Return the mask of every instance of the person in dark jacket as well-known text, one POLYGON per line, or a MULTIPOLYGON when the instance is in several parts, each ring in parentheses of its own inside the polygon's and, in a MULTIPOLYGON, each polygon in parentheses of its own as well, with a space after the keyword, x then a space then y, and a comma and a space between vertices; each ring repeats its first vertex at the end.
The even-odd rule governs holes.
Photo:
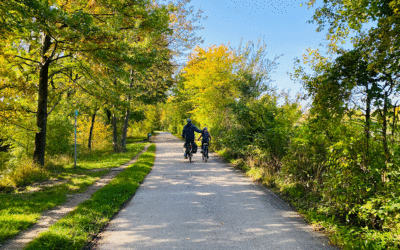
POLYGON ((204 143, 209 143, 210 139, 211 141, 211 136, 207 128, 208 127, 204 127, 202 132, 199 138, 198 139, 198 140, 202 139, 201 144, 202 142, 201 147, 201 153, 203 153, 203 147, 204 143))
MULTIPOLYGON (((187 123, 184 127, 182 133, 182 137, 185 138, 186 142, 185 141, 184 147, 187 147, 185 146, 189 144, 187 143, 192 143, 193 149, 193 153, 196 153, 197 151, 197 145, 194 141, 195 137, 194 132, 201 133, 203 132, 196 127, 196 126, 191 123, 191 119, 189 118, 187 119, 187 123)), ((186 153, 185 151, 184 157, 187 158, 186 153)))

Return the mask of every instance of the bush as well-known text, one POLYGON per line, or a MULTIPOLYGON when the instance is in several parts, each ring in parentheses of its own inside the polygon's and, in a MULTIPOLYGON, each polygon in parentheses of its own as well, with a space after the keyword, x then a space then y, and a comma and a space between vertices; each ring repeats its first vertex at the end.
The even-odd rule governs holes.
POLYGON ((6 164, 9 160, 10 158, 10 154, 6 152, 0 152, 0 173, 1 173, 6 170, 6 164))
POLYGON ((385 197, 374 197, 376 198, 371 198, 363 205, 353 209, 353 212, 357 214, 357 217, 368 227, 377 230, 391 230, 400 229, 400 198, 396 197, 387 198, 385 197))
POLYGON ((20 187, 25 186, 34 182, 45 180, 49 178, 49 172, 45 169, 34 163, 33 160, 27 159, 21 159, 18 163, 14 163, 14 166, 10 167, 10 172, 4 174, 0 181, 0 189, 5 189, 11 187, 20 187))
POLYGON ((49 120, 47 126, 46 153, 50 155, 69 153, 72 153, 73 147, 71 142, 73 141, 74 126, 70 120, 66 117, 57 116, 49 120))
POLYGON ((295 183, 301 184, 306 187, 311 191, 317 191, 323 184, 323 176, 327 170, 326 162, 327 154, 327 141, 319 134, 312 131, 309 126, 306 124, 296 128, 293 135, 286 155, 283 159, 283 165, 281 175, 295 183))

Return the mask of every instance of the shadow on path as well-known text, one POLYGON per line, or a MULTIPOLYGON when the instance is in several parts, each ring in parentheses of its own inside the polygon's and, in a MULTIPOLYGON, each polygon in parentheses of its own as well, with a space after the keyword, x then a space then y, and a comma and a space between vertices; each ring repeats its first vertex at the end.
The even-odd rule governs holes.
POLYGON ((121 212, 113 219, 105 230, 100 235, 95 249, 251 249, 337 249, 329 245, 327 238, 316 232, 295 212, 283 201, 272 192, 265 188, 260 186, 221 160, 217 155, 211 154, 209 163, 202 163, 200 155, 195 155, 193 164, 183 159, 182 142, 168 133, 160 133, 155 141, 157 146, 156 159, 153 169, 142 184, 133 198, 121 212))

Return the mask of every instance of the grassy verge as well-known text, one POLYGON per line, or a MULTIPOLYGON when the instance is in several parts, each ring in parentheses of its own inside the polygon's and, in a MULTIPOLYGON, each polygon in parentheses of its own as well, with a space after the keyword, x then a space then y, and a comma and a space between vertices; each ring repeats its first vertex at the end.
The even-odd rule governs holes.
POLYGON ((44 187, 39 191, 35 192, 25 191, 10 193, 0 193, 0 244, 6 240, 11 238, 21 231, 28 228, 37 222, 43 211, 50 209, 65 202, 68 195, 84 191, 88 186, 92 184, 108 171, 100 171, 98 172, 88 173, 78 177, 72 177, 66 182, 59 185, 55 185, 48 187, 44 187))
POLYGON ((330 239, 333 244, 339 246, 344 249, 369 249, 373 250, 394 249, 400 249, 400 232, 392 230, 384 231, 380 231, 365 227, 361 228, 344 225, 336 220, 334 216, 321 213, 318 208, 310 208, 307 210, 303 208, 299 209, 299 212, 304 215, 307 221, 316 228, 322 230, 330 239))
POLYGON ((312 225, 314 229, 328 236, 333 245, 339 246, 343 249, 369 249, 373 250, 386 249, 400 249, 400 232, 392 231, 380 231, 365 227, 363 228, 345 225, 336 219, 335 216, 324 211, 326 207, 320 204, 320 197, 314 193, 307 193, 301 186, 288 182, 281 176, 273 176, 267 175, 259 168, 247 166, 242 159, 237 160, 232 158, 231 154, 224 151, 216 152, 228 162, 256 181, 270 189, 287 202, 301 214, 308 223, 312 225))
POLYGON ((99 151, 88 154, 80 155, 78 168, 74 168, 72 163, 55 163, 47 166, 48 176, 46 182, 34 183, 22 187, 7 189, 7 192, 0 192, 0 246, 4 241, 13 237, 21 231, 28 228, 37 222, 43 212, 65 202, 68 196, 75 193, 84 192, 87 187, 91 185, 105 174, 110 171, 106 168, 116 167, 129 161, 143 149, 145 144, 128 144, 128 152, 124 153, 114 153, 107 151, 99 151), (99 171, 93 171, 94 168, 99 171))
POLYGON ((153 165, 155 156, 155 146, 153 143, 145 154, 144 152, 135 163, 119 174, 107 185, 98 191, 87 201, 81 204, 72 212, 60 220, 28 245, 26 249, 82 249, 96 235, 121 207, 133 195, 140 184, 151 169, 153 165))

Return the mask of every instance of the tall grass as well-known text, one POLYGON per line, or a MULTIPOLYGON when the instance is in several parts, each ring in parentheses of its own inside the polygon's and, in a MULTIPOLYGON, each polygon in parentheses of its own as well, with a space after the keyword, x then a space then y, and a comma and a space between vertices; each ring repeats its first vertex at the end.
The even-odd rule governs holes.
POLYGON ((15 188, 25 186, 38 181, 42 181, 48 179, 50 175, 49 171, 45 168, 41 167, 33 162, 33 160, 24 158, 18 161, 18 163, 14 163, 13 166, 9 167, 9 171, 3 175, 0 179, 0 191, 10 190, 11 188, 15 188))

